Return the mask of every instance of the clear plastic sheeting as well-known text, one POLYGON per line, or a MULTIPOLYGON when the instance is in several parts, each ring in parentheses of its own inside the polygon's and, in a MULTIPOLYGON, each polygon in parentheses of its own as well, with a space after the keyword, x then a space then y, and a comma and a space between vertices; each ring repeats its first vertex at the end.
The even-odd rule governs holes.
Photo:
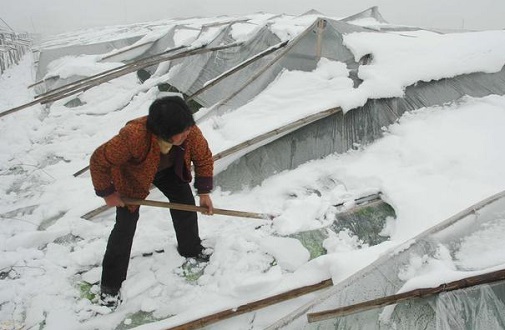
POLYGON ((436 315, 436 329, 441 330, 466 329, 485 329, 489 330, 500 329, 505 329, 505 283, 498 283, 496 284, 479 286, 465 290, 458 290, 441 294, 436 301, 435 307, 436 315))
MULTIPOLYGON (((202 72, 202 76, 189 90, 190 94, 195 92, 202 87, 209 81, 217 77, 226 71, 236 66, 258 54, 272 46, 278 44, 281 40, 266 27, 263 27, 249 40, 245 42, 239 47, 229 49, 221 50, 215 53, 211 61, 208 61, 214 65, 206 67, 202 72)), ((222 80, 211 88, 199 95, 196 99, 203 105, 210 106, 220 101, 222 97, 227 96, 238 86, 244 85, 253 73, 261 69, 264 58, 253 62, 248 65, 243 69, 227 78, 222 80)), ((267 55, 265 59, 271 58, 275 55, 267 55)))
MULTIPOLYGON (((343 44, 343 35, 347 33, 368 31, 366 29, 343 22, 321 18, 316 20, 295 38, 291 40, 287 48, 271 56, 258 60, 256 66, 246 68, 238 74, 231 76, 221 83, 231 86, 227 93, 223 95, 223 99, 212 109, 217 114, 237 108, 245 104, 261 92, 285 69, 290 70, 311 71, 315 69, 321 57, 345 63, 351 71, 358 67, 352 53, 343 44), (235 80, 242 75, 248 78, 247 85, 235 80)), ((216 90, 209 90, 210 94, 216 90)))
MULTIPOLYGON (((55 60, 67 56, 92 55, 108 53, 108 52, 130 46, 140 39, 142 36, 134 36, 134 37, 92 44, 80 45, 75 45, 58 48, 45 49, 41 51, 37 65, 36 78, 35 76, 36 81, 42 81, 48 72, 48 65, 55 60)), ((58 77, 49 80, 45 80, 45 84, 38 84, 35 88, 36 93, 39 94, 44 93, 48 91, 73 82, 84 77, 74 76, 67 79, 58 79, 58 77)))
MULTIPOLYGON (((505 228, 505 192, 501 192, 459 213, 391 251, 350 277, 335 285, 312 301, 289 314, 266 329, 444 329, 503 329, 505 294, 505 284, 501 282, 462 289, 426 298, 409 300, 398 304, 328 319, 309 324, 306 314, 331 310, 397 294, 402 291, 407 281, 402 271, 412 266, 412 259, 425 260, 436 259, 442 250, 447 251, 446 257, 457 259, 458 251, 477 233, 497 225, 505 228)), ((500 265, 487 265, 483 268, 471 267, 468 262, 463 265, 456 260, 454 263, 460 279, 488 272, 487 270, 500 265)), ((450 281, 443 281, 436 286, 450 281)))
POLYGON ((127 38, 81 45, 64 46, 59 48, 50 48, 41 50, 38 64, 37 65, 36 80, 38 81, 44 78, 47 72, 47 66, 54 60, 66 56, 77 56, 85 54, 87 55, 104 54, 114 50, 130 46, 140 39, 143 36, 133 36, 127 38))
POLYGON ((342 19, 342 21, 349 22, 359 21, 360 20, 372 18, 376 21, 382 23, 387 23, 387 22, 382 16, 379 11, 377 6, 375 6, 361 12, 342 19))
MULTIPOLYGON (((340 21, 319 18, 314 20, 303 32, 289 40, 289 45, 265 56, 260 57, 244 66, 240 70, 225 77, 207 90, 195 97, 196 101, 206 107, 212 107, 213 113, 218 115, 224 112, 233 110, 245 104, 261 92, 272 82, 276 79, 282 70, 313 71, 321 57, 346 63, 352 71, 356 71, 357 65, 352 54, 343 44, 343 34, 367 31, 365 28, 340 21)), ((232 34, 233 22, 226 26, 221 26, 221 31, 211 42, 206 44, 206 48, 241 43, 236 47, 220 50, 210 53, 201 54, 170 61, 170 77, 166 82, 189 96, 198 91, 209 82, 222 74, 259 54, 282 41, 271 29, 269 24, 257 28, 247 40, 235 40, 232 34)))
POLYGON ((382 136, 382 128, 390 125, 402 116, 405 112, 455 101, 466 95, 474 97, 482 97, 492 94, 504 95, 505 91, 505 67, 498 73, 476 73, 458 76, 453 78, 427 82, 419 82, 414 85, 407 87, 403 98, 380 99, 369 99, 363 107, 357 108, 344 114, 340 112, 303 126, 292 132, 263 145, 257 145, 256 149, 232 162, 216 176, 216 183, 224 189, 232 191, 247 186, 257 185, 270 176, 281 171, 294 168, 310 160, 322 158, 333 153, 342 153, 352 148, 356 144, 365 145, 382 136))
MULTIPOLYGON (((191 94, 191 87, 199 80, 213 55, 211 52, 201 54, 185 57, 171 61, 170 64, 171 77, 167 82, 186 94, 191 94)), ((201 36, 196 40, 198 41, 207 48, 211 48, 221 45, 231 44, 228 39, 229 35, 229 26, 212 27, 212 31, 208 30, 207 33, 201 33, 201 36)))
MULTIPOLYGON (((221 33, 210 43, 206 46, 207 48, 214 47, 221 45, 231 45, 235 43, 240 43, 235 47, 220 50, 210 53, 195 55, 177 60, 172 61, 170 65, 171 71, 170 78, 167 82, 188 95, 190 95, 202 88, 206 83, 251 57, 280 42, 280 39, 272 33, 269 29, 265 27, 261 29, 250 39, 244 42, 235 40, 232 36, 232 25, 226 27, 222 27, 221 33)), ((254 62, 250 66, 229 78, 227 78, 212 87, 209 92, 204 92, 195 98, 201 105, 210 106, 231 92, 235 86, 239 86, 245 83, 254 70, 258 70, 260 62, 254 62)))

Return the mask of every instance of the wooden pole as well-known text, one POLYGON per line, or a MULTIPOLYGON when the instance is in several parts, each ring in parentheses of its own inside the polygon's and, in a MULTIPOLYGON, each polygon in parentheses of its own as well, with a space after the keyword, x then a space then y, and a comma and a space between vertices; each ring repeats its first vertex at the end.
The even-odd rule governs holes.
POLYGON ((171 327, 165 330, 188 330, 199 329, 226 319, 266 307, 291 299, 326 288, 331 287, 333 284, 330 278, 319 283, 295 289, 271 297, 244 304, 236 308, 226 310, 203 317, 177 326, 171 327))
POLYGON ((414 299, 418 299, 440 294, 442 292, 447 292, 466 288, 505 280, 505 269, 484 274, 478 275, 439 285, 438 287, 430 288, 417 289, 399 294, 384 297, 368 301, 335 309, 312 313, 307 313, 307 318, 309 323, 322 321, 328 319, 336 318, 369 310, 382 307, 393 304, 414 299))
POLYGON ((107 205, 103 205, 99 207, 93 210, 92 210, 81 216, 82 219, 89 220, 102 213, 110 209, 111 207, 107 205))
MULTIPOLYGON (((188 211, 204 213, 208 210, 204 207, 201 207, 193 205, 175 203, 147 200, 137 199, 122 197, 122 200, 128 205, 141 205, 150 206, 173 209, 185 211, 188 211)), ((274 215, 240 211, 214 208, 212 213, 222 215, 249 218, 268 220, 273 220, 274 215)), ((109 205, 104 205, 85 214, 81 218, 88 220, 105 211, 111 208, 109 205)))
MULTIPOLYGON (((193 205, 174 203, 157 201, 149 200, 136 199, 132 198, 122 197, 122 200, 128 205, 142 205, 172 209, 184 211, 188 211, 204 213, 207 212, 207 208, 193 205)), ((213 208, 213 213, 223 215, 240 217, 247 218, 262 219, 266 220, 275 218, 271 215, 249 212, 213 208)))

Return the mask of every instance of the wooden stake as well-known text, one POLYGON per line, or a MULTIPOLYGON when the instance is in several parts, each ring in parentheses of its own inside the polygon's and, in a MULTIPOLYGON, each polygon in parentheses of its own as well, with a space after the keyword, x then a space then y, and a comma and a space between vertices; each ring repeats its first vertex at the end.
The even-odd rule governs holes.
POLYGON ((291 299, 326 288, 331 287, 333 284, 330 278, 319 283, 291 290, 271 297, 245 304, 233 309, 229 309, 203 317, 183 324, 166 329, 167 330, 189 330, 198 329, 223 320, 249 312, 263 308, 291 299))
POLYGON ((384 297, 368 301, 335 309, 312 313, 307 313, 307 318, 309 323, 322 321, 328 319, 336 318, 377 308, 382 307, 404 301, 412 300, 440 294, 442 292, 447 292, 451 291, 505 280, 505 269, 497 271, 470 277, 455 281, 443 284, 434 288, 429 288, 417 289, 399 294, 384 297))

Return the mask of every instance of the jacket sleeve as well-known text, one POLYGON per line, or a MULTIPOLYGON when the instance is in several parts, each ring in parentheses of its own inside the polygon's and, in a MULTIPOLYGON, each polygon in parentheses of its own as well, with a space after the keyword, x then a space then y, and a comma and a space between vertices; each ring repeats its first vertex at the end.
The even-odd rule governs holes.
POLYGON ((209 193, 213 188, 213 175, 214 163, 212 155, 207 142, 200 129, 196 125, 192 127, 192 139, 191 160, 194 165, 195 177, 194 186, 198 194, 202 194, 209 193))
POLYGON ((95 150, 90 159, 90 171, 93 185, 97 195, 103 197, 107 196, 115 192, 115 189, 112 178, 112 168, 120 166, 132 158, 130 133, 126 125, 118 134, 95 150))

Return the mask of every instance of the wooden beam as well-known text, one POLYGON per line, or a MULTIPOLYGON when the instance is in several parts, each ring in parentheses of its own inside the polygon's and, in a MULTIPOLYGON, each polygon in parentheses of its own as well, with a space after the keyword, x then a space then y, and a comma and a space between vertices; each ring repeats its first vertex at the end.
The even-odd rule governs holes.
POLYGON ((368 301, 335 309, 306 314, 309 323, 321 321, 349 315, 370 310, 405 301, 437 295, 443 292, 447 292, 466 288, 505 280, 505 269, 474 276, 451 282, 439 285, 438 287, 417 289, 402 293, 384 297, 368 301))

